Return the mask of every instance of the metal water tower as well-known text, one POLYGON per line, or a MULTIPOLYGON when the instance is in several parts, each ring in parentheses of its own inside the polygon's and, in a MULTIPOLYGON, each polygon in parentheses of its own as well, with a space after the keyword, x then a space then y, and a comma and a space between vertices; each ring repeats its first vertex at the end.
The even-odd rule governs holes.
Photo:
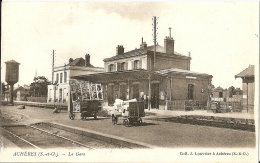
POLYGON ((13 94, 14 84, 18 82, 19 78, 19 64, 21 64, 13 60, 8 61, 4 62, 6 63, 6 78, 5 76, 6 81, 10 87, 10 102, 9 102, 12 106, 13 104, 13 94))

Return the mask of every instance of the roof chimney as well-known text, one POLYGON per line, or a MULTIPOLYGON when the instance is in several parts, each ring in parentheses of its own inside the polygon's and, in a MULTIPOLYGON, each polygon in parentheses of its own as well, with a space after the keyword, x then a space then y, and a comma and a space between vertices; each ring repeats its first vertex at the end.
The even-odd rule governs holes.
POLYGON ((71 57, 69 60, 69 64, 70 63, 74 61, 71 57))
POLYGON ((147 43, 143 41, 143 37, 142 36, 142 41, 140 45, 140 49, 146 49, 147 47, 147 43))
POLYGON ((118 45, 116 49, 117 56, 118 55, 124 54, 124 49, 123 45, 118 45))
POLYGON ((172 37, 171 36, 171 29, 173 28, 169 27, 169 36, 166 36, 165 40, 164 38, 164 50, 166 54, 174 54, 174 41, 172 37))
POLYGON ((85 56, 85 67, 91 66, 90 65, 90 56, 91 55, 87 54, 85 56))

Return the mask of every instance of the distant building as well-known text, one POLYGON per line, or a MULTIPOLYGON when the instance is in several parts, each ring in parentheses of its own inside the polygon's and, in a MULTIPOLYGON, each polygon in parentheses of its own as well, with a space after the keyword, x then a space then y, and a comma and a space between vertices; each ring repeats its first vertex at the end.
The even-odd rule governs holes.
POLYGON ((26 98, 29 97, 30 93, 30 87, 26 85, 22 86, 17 87, 19 88, 14 89, 14 93, 16 96, 16 100, 19 101, 25 101, 29 100, 26 98))
POLYGON ((94 66, 90 64, 90 55, 86 53, 85 58, 86 59, 80 58, 73 59, 71 58, 69 59, 69 63, 63 66, 55 67, 54 70, 54 79, 53 84, 49 85, 48 86, 48 94, 47 101, 48 103, 52 103, 54 102, 67 104, 69 96, 69 81, 73 75, 74 76, 86 74, 90 74, 102 72, 104 71, 104 69, 99 67, 94 67, 94 66))
POLYGON ((186 100, 196 100, 205 104, 209 97, 209 93, 208 89, 211 84, 212 75, 190 71, 190 63, 191 57, 183 55, 174 51, 174 39, 170 36, 164 39, 164 46, 156 45, 156 55, 154 55, 154 46, 149 46, 142 40, 140 48, 125 52, 122 45, 116 47, 116 55, 112 57, 104 59, 105 72, 91 75, 83 75, 75 76, 74 78, 103 84, 104 96, 104 100, 108 105, 113 104, 116 98, 119 98, 123 100, 129 100, 135 98, 140 98, 146 101, 150 99, 150 104, 151 108, 174 110, 172 106, 176 106, 175 109, 183 109, 185 99, 186 100))
POLYGON ((243 110, 246 112, 254 113, 254 99, 255 83, 254 66, 255 65, 249 65, 249 67, 245 69, 241 72, 236 75, 235 74, 235 78, 241 78, 242 80, 243 99, 243 110))
POLYGON ((212 93, 213 97, 212 95, 212 101, 216 101, 233 102, 240 102, 242 101, 242 97, 243 91, 238 88, 234 88, 234 86, 232 91, 231 87, 228 89, 223 89, 223 88, 219 86, 220 87, 218 87, 214 89, 213 89, 212 93))

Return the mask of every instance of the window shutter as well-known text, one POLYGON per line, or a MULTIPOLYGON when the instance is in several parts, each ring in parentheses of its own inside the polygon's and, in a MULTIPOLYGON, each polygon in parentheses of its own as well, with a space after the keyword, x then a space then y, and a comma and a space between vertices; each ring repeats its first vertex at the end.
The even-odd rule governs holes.
POLYGON ((128 70, 128 62, 125 62, 125 66, 124 70, 128 70))
POLYGON ((109 69, 109 64, 105 64, 105 68, 106 72, 107 72, 111 71, 109 69))
POLYGON ((115 63, 113 67, 113 71, 117 71, 117 64, 115 63))
POLYGON ((134 69, 134 61, 131 61, 132 69, 133 71, 134 69))
POLYGON ((142 69, 142 60, 139 60, 139 69, 142 69))
POLYGON ((121 63, 117 63, 117 71, 121 71, 121 63))

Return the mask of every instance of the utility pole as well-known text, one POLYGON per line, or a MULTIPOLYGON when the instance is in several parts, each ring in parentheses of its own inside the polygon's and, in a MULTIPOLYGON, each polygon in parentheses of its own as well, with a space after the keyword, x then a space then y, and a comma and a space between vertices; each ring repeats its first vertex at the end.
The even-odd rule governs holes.
POLYGON ((157 33, 158 35, 157 30, 158 29, 157 26, 158 22, 157 21, 158 19, 155 15, 153 18, 153 34, 154 48, 154 57, 153 68, 154 68, 156 60, 156 51, 157 37, 157 33))
POLYGON ((153 22, 153 27, 152 31, 153 29, 153 35, 152 33, 153 37, 154 45, 154 49, 153 64, 152 63, 151 58, 150 61, 150 67, 149 71, 150 70, 148 78, 148 108, 150 111, 151 107, 151 83, 152 73, 152 69, 153 71, 155 66, 156 52, 157 36, 157 22, 158 18, 155 16, 152 18, 153 22))

